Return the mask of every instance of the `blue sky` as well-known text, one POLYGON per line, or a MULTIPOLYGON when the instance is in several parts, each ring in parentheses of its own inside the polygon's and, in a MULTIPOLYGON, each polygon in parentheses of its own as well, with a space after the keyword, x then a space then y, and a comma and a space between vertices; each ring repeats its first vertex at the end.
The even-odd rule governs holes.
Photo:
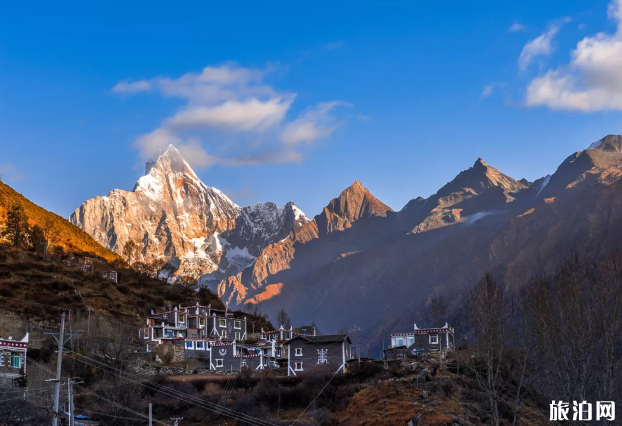
POLYGON ((622 76, 622 32, 616 28, 622 20, 622 1, 566 0, 562 1, 400 2, 230 2, 226 3, 189 2, 173 7, 170 2, 12 2, 0 6, 0 170, 3 180, 35 202, 66 217, 85 200, 117 188, 130 190, 143 171, 144 160, 169 140, 181 146, 203 181, 224 191, 241 206, 269 200, 281 205, 292 198, 309 216, 317 214, 326 203, 357 178, 391 208, 399 209, 416 195, 427 197, 480 157, 511 176, 533 180, 554 171, 564 158, 608 133, 622 133, 622 76))

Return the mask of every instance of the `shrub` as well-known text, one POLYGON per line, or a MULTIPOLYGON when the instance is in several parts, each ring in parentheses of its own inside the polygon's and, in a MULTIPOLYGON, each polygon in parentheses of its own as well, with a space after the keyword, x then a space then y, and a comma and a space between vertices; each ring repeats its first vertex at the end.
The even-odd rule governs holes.
POLYGON ((323 426, 324 425, 331 425, 333 418, 332 413, 326 408, 322 407, 322 408, 315 409, 309 412, 306 417, 310 420, 313 425, 323 426))
POLYGON ((131 291, 130 287, 128 285, 124 284, 118 286, 118 290, 122 293, 126 295, 130 293, 131 291))

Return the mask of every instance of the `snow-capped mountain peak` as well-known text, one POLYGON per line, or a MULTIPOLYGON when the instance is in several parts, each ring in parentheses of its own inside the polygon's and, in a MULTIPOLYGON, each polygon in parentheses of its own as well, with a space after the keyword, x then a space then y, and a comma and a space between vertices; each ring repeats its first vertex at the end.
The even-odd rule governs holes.
POLYGON ((114 190, 106 197, 97 197, 87 201, 71 216, 70 220, 93 236, 101 244, 121 254, 124 246, 130 240, 136 241, 141 249, 135 260, 149 261, 160 257, 180 263, 180 273, 209 274, 221 269, 238 271, 248 266, 265 246, 288 236, 295 224, 308 221, 304 213, 291 202, 280 208, 272 202, 260 203, 242 209, 218 189, 205 185, 199 178, 174 145, 170 145, 156 160, 147 163, 145 175, 139 178, 132 191, 114 190))

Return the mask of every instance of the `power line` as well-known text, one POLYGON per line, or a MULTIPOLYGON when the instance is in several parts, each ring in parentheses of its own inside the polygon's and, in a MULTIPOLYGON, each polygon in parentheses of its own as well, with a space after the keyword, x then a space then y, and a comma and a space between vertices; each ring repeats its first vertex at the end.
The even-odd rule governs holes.
POLYGON ((140 418, 136 418, 119 416, 111 414, 107 414, 90 410, 82 409, 78 411, 94 414, 101 415, 99 416, 112 417, 118 419, 128 420, 139 421, 144 421, 144 419, 140 418))
MULTIPOLYGON (((145 419, 149 420, 149 417, 144 415, 145 414, 140 413, 109 399, 87 389, 81 386, 75 385, 80 389, 100 399, 125 410, 132 413, 137 415, 145 419)), ((153 420, 154 422, 165 425, 168 425, 168 423, 160 422, 162 421, 153 420)))
POLYGON ((112 370, 120 371, 122 374, 115 373, 112 371, 107 371, 110 373, 126 380, 136 383, 154 391, 159 392, 193 405, 203 408, 220 411, 220 413, 237 420, 242 420, 253 425, 270 426, 275 426, 274 424, 236 411, 228 408, 218 406, 218 405, 184 393, 176 390, 145 379, 141 382, 132 379, 133 375, 129 373, 115 368, 98 361, 74 352, 77 356, 87 359, 84 362, 93 367, 102 368, 101 366, 106 367, 112 370))
MULTIPOLYGON (((0 400, 0 402, 4 402, 19 399, 24 399, 24 395, 23 394, 19 396, 2 400, 0 400)), ((38 394, 46 391, 50 389, 39 389, 41 390, 32 393, 30 394, 38 394)))
POLYGON ((304 414, 307 411, 320 395, 326 388, 338 373, 339 373, 340 369, 338 369, 328 381, 320 391, 313 399, 310 403, 301 413, 291 424, 290 426, 295 424, 304 414))

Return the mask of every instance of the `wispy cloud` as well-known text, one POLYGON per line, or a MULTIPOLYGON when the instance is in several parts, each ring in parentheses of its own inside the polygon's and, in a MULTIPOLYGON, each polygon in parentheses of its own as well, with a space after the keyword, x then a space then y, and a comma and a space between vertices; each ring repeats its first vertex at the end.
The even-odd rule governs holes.
POLYGON ((350 107, 351 105, 344 102, 333 101, 335 102, 323 103, 319 104, 309 109, 303 113, 295 120, 286 125, 281 135, 281 141, 285 144, 289 146, 295 145, 299 143, 311 143, 318 139, 325 139, 331 135, 341 122, 337 121, 331 113, 334 109, 340 106, 350 107))
POLYGON ((480 96, 480 99, 485 99, 491 96, 493 92, 494 88, 493 84, 488 84, 484 86, 482 92, 480 96))
POLYGON ((563 18, 560 20, 550 22, 546 31, 536 38, 530 41, 523 47, 518 60, 519 68, 524 71, 531 65, 536 58, 541 57, 549 57, 554 50, 553 41, 558 33, 562 25, 570 21, 570 18, 563 18))
POLYGON ((516 21, 508 28, 508 32, 518 32, 523 31, 526 29, 525 25, 516 21))
POLYGON ((608 17, 617 23, 616 33, 610 34, 602 32, 582 39, 571 53, 571 61, 566 65, 556 69, 551 69, 531 81, 527 88, 526 106, 546 106, 552 109, 563 109, 590 112, 602 110, 622 110, 622 0, 614 0, 608 6, 608 17))
POLYGON ((493 82, 485 85, 484 86, 480 95, 479 99, 482 100, 489 98, 497 88, 501 88, 505 86, 507 84, 503 82, 493 82))
POLYGON ((187 103, 163 121, 159 127, 137 138, 134 144, 143 158, 151 159, 170 144, 176 145, 182 154, 188 152, 187 161, 196 166, 208 167, 214 164, 233 165, 269 163, 301 162, 305 157, 299 146, 312 144, 315 140, 329 137, 341 122, 334 114, 336 108, 348 105, 335 101, 322 103, 312 106, 295 118, 288 120, 288 115, 296 98, 296 93, 278 90, 265 82, 267 76, 275 70, 270 64, 264 69, 255 69, 240 67, 232 63, 217 66, 208 66, 198 73, 187 73, 177 78, 159 77, 147 80, 118 82, 112 89, 117 94, 132 95, 144 92, 156 92, 164 97, 185 99, 187 103), (244 151, 244 155, 215 153, 226 144, 217 144, 218 140, 231 140, 232 135, 252 135, 253 142, 238 146, 238 151, 244 151), (207 138, 210 143, 210 153, 205 147, 207 138))
POLYGON ((19 181, 24 180, 24 177, 15 166, 11 163, 0 164, 0 176, 2 180, 7 181, 19 181))
POLYGON ((336 41, 334 42, 330 42, 323 45, 323 48, 327 50, 332 50, 341 48, 344 44, 343 41, 336 41))

